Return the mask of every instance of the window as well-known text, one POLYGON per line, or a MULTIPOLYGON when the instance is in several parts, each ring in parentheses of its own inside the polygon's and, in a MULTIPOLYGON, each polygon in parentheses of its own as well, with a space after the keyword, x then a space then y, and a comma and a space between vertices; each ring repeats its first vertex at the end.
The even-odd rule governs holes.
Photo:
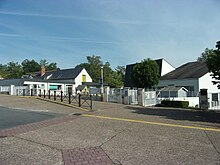
POLYGON ((86 75, 82 75, 82 82, 86 82, 86 75))

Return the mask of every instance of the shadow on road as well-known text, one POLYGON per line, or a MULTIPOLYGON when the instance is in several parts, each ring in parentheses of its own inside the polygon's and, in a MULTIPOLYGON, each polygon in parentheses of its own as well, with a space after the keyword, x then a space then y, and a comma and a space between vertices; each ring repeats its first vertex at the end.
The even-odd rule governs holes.
POLYGON ((220 123, 220 112, 214 111, 208 111, 190 110, 174 109, 164 108, 160 108, 152 107, 154 108, 148 107, 132 107, 128 106, 127 109, 129 109, 133 110, 132 113, 157 116, 162 116, 168 119, 179 120, 197 121, 202 122, 220 123))

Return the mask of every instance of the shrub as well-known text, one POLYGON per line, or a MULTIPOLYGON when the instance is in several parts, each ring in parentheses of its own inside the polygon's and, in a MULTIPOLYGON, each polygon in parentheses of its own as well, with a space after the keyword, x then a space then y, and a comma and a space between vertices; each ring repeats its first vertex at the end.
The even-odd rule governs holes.
POLYGON ((188 108, 189 104, 189 102, 187 101, 174 101, 166 100, 162 100, 161 103, 162 106, 169 107, 184 108, 188 108))

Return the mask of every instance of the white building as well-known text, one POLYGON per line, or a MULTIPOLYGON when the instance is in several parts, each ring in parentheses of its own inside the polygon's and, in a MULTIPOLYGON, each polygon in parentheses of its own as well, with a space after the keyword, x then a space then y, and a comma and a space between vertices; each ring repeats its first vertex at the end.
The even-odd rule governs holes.
POLYGON ((31 75, 26 75, 19 79, 6 79, 0 80, 0 92, 3 93, 8 93, 12 95, 23 95, 24 93, 24 89, 26 89, 30 91, 30 89, 34 89, 36 95, 36 91, 38 94, 40 90, 44 90, 46 91, 50 90, 53 91, 58 90, 62 91, 67 92, 69 87, 72 91, 72 93, 76 93, 76 88, 84 82, 92 82, 92 78, 90 76, 84 68, 80 68, 66 69, 61 70, 59 69, 55 71, 51 71, 45 72, 45 68, 41 68, 41 71, 33 76, 31 75))
MULTIPOLYGON (((218 87, 212 83, 213 80, 210 73, 209 72, 205 62, 190 62, 183 65, 168 73, 161 77, 158 85, 157 86, 158 90, 168 86, 181 87, 185 87, 188 91, 187 96, 190 97, 197 97, 196 101, 194 101, 193 105, 199 104, 198 96, 201 89, 207 89, 210 106, 210 107, 215 103, 212 103, 217 101, 218 103, 216 104, 219 104, 220 93, 220 89, 216 88, 218 87), (212 96, 216 95, 215 96, 215 97, 212 96)), ((185 98, 185 100, 189 100, 187 101, 193 100, 193 98, 185 98)))

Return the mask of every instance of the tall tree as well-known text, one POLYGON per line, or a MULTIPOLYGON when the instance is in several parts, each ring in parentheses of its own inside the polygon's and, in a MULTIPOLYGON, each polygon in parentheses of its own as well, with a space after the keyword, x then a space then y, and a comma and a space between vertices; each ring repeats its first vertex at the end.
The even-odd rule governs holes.
POLYGON ((137 63, 134 67, 131 76, 131 78, 134 83, 136 87, 141 88, 148 88, 148 89, 153 87, 153 86, 158 84, 160 76, 159 73, 159 67, 157 63, 155 61, 148 58, 142 61, 140 62, 142 63, 137 63))
POLYGON ((47 60, 45 59, 41 59, 39 63, 40 66, 44 66, 46 70, 47 71, 52 70, 56 70, 57 68, 57 63, 52 62, 52 63, 47 62, 47 60))
POLYGON ((2 78, 6 78, 7 76, 7 72, 6 71, 7 69, 7 65, 4 65, 0 64, 0 80, 2 78))
POLYGON ((198 62, 203 62, 207 61, 208 56, 212 55, 214 53, 214 49, 210 49, 206 48, 202 54, 201 52, 201 54, 197 59, 198 62))
POLYGON ((14 62, 9 62, 7 65, 6 73, 7 72, 6 78, 10 78, 8 79, 13 78, 21 78, 22 74, 23 74, 23 70, 21 65, 17 62, 16 63, 14 62))
POLYGON ((40 70, 40 64, 37 64, 39 63, 34 60, 35 59, 30 60, 26 59, 21 63, 22 65, 22 66, 24 73, 27 73, 36 72, 40 70))
POLYGON ((214 85, 215 83, 220 90, 220 42, 219 40, 216 44, 216 48, 217 48, 212 55, 209 55, 206 62, 207 62, 207 65, 210 72, 212 72, 212 77, 214 78, 213 83, 214 85))
POLYGON ((112 87, 122 87, 124 86, 125 72, 125 67, 123 66, 120 66, 116 67, 115 71, 112 72, 112 77, 110 83, 112 87))

